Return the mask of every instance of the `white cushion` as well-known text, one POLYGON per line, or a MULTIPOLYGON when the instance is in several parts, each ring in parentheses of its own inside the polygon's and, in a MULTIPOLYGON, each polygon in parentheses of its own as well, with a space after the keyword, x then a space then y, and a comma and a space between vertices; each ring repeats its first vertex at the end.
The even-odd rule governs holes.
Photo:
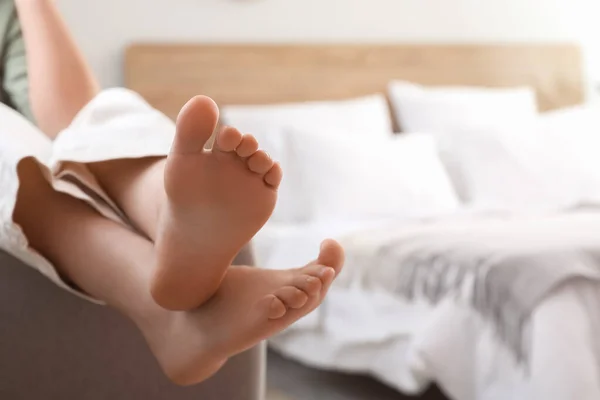
POLYGON ((565 180, 551 157, 554 152, 549 147, 549 142, 539 141, 532 127, 507 132, 497 128, 470 129, 452 132, 453 148, 447 154, 457 161, 453 164, 455 177, 458 175, 462 184, 463 198, 469 205, 482 210, 525 211, 553 209, 560 208, 572 202, 568 197, 571 190, 565 188, 565 180), (552 176, 554 183, 546 177, 552 176))
POLYGON ((487 125, 535 118, 537 114, 536 98, 533 90, 525 87, 515 88, 494 88, 449 86, 445 87, 426 87, 402 81, 395 81, 389 84, 389 93, 395 115, 404 132, 428 132, 435 133, 462 127, 487 125))
POLYGON ((584 203, 600 204, 600 104, 588 104, 559 110, 541 115, 536 127, 540 140, 551 140, 554 144, 557 162, 573 171, 574 177, 570 179, 577 183, 578 203, 584 203))
POLYGON ((302 179, 313 220, 367 220, 385 217, 398 218, 428 217, 452 212, 458 207, 458 201, 448 177, 439 158, 433 137, 426 135, 399 136, 365 141, 343 132, 311 131, 290 130, 287 136, 298 165, 302 168, 302 179))
POLYGON ((362 137, 365 141, 377 137, 381 138, 392 136, 392 123, 386 99, 381 94, 361 98, 338 101, 251 106, 227 106, 222 110, 223 122, 239 129, 245 133, 251 133, 257 137, 261 148, 265 150, 276 160, 280 162, 284 172, 284 176, 279 192, 279 199, 271 221, 276 222, 302 222, 307 220, 308 214, 304 193, 296 167, 289 158, 284 135, 285 129, 289 127, 305 130, 327 129, 342 130, 348 134, 362 137))
POLYGON ((513 129, 499 127, 458 130, 448 134, 452 143, 451 153, 465 185, 465 198, 475 208, 486 210, 499 210, 517 212, 546 211, 559 210, 586 204, 600 204, 600 159, 597 154, 600 147, 600 109, 584 111, 578 109, 549 114, 532 123, 513 129))
POLYGON ((252 106, 240 105, 223 107, 223 119, 224 123, 234 126, 244 132, 259 134, 266 127, 292 127, 302 130, 327 129, 337 129, 361 135, 365 134, 387 136, 392 132, 393 127, 386 98, 382 95, 372 95, 354 99, 335 101, 309 102, 252 106))
POLYGON ((540 114, 538 120, 538 130, 553 133, 581 132, 597 129, 600 127, 600 104, 591 103, 545 112, 540 114))
POLYGON ((538 117, 535 94, 532 89, 524 87, 518 88, 494 88, 449 86, 443 87, 426 87, 402 81, 394 81, 389 86, 390 97, 395 116, 404 132, 427 132, 436 135, 441 156, 460 198, 465 199, 465 183, 461 179, 456 160, 452 157, 452 139, 446 133, 451 130, 500 125, 512 128, 531 123, 538 117))

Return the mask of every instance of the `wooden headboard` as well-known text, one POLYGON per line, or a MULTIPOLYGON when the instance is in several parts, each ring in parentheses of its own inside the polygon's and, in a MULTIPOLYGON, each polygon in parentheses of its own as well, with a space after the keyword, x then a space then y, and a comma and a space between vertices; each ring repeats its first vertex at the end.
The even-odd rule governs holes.
POLYGON ((566 44, 504 45, 190 45, 143 44, 130 47, 126 52, 125 85, 138 92, 154 106, 174 118, 183 104, 194 95, 203 94, 213 97, 219 105, 240 104, 264 104, 302 101, 343 99, 375 93, 385 93, 387 84, 393 79, 402 79, 426 85, 469 85, 495 87, 528 86, 536 89, 540 110, 548 110, 581 103, 584 98, 584 84, 581 53, 577 46, 566 44))

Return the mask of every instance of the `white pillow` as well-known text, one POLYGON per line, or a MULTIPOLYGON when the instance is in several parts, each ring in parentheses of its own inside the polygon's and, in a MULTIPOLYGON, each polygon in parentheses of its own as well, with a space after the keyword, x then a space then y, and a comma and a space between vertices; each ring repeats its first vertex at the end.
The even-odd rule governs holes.
POLYGON ((372 95, 354 99, 335 101, 311 102, 250 106, 241 105, 224 107, 222 113, 224 123, 234 126, 244 132, 259 134, 267 127, 293 127, 300 130, 331 129, 341 130, 358 135, 389 136, 392 132, 393 126, 386 98, 382 95, 372 95))
POLYGON ((385 138, 392 135, 392 124, 387 101, 383 95, 374 95, 356 99, 325 102, 310 102, 290 104, 251 106, 227 106, 222 109, 223 122, 239 129, 245 133, 251 133, 257 137, 261 148, 265 150, 276 160, 280 162, 284 172, 284 176, 279 192, 279 199, 271 220, 272 222, 291 223, 307 221, 308 215, 304 195, 305 191, 301 186, 296 167, 289 158, 284 133, 288 127, 311 131, 319 129, 334 130, 342 130, 349 134, 361 136, 366 140, 375 137, 385 138))
POLYGON ((600 104, 589 103, 546 112, 540 114, 538 120, 538 131, 547 132, 555 134, 565 134, 568 132, 582 132, 600 129, 600 104))
POLYGON ((317 220, 366 220, 384 217, 398 218, 427 217, 449 213, 457 208, 458 200, 437 153, 435 142, 431 136, 425 135, 400 136, 367 140, 340 132, 315 131, 305 132, 298 130, 290 130, 287 135, 298 166, 302 169, 302 179, 312 219, 317 220))
POLYGON ((512 123, 519 123, 524 120, 534 119, 537 115, 536 97, 533 90, 525 87, 517 88, 494 88, 449 86, 445 87, 426 87, 402 81, 395 81, 389 84, 390 99, 397 120, 404 132, 428 132, 435 133, 442 132, 452 129, 476 126, 512 123))
POLYGON ((453 143, 452 158, 457 160, 460 173, 466 189, 465 193, 466 201, 476 209, 518 212, 547 211, 563 210, 585 204, 600 204, 600 160, 597 155, 600 144, 600 129, 589 126, 585 129, 575 130, 549 130, 549 126, 541 122, 537 122, 512 130, 496 128, 471 129, 453 132, 450 136, 453 143))
POLYGON ((532 125, 528 127, 508 132, 498 128, 468 129, 452 132, 451 136, 453 145, 450 155, 457 162, 453 164, 455 176, 460 176, 463 199, 471 206, 479 210, 514 211, 524 211, 554 209, 563 207, 572 202, 567 198, 571 190, 565 187, 564 177, 556 169, 557 165, 550 159, 553 152, 548 146, 548 142, 539 141, 532 125), (555 183, 546 177, 551 175, 555 183))
POLYGON ((579 203, 587 203, 600 204, 600 104, 587 104, 545 113, 540 116, 536 129, 542 140, 552 140, 556 153, 557 162, 571 167, 575 175, 574 180, 579 183, 577 187, 579 203))
POLYGON ((401 81, 394 81, 389 86, 390 97, 396 118, 404 132, 429 132, 436 136, 441 157, 447 169, 459 198, 466 200, 465 187, 466 183, 461 179, 458 162, 452 155, 452 138, 447 135, 450 130, 476 128, 483 126, 504 126, 510 129, 531 123, 538 117, 535 93, 531 88, 494 88, 449 86, 445 87, 425 87, 401 81))

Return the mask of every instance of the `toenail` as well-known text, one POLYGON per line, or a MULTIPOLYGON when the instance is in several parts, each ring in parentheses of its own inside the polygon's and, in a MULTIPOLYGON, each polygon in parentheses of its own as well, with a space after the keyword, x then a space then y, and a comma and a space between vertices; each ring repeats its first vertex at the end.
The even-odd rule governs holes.
POLYGON ((333 271, 333 268, 329 267, 322 267, 319 272, 319 276, 323 277, 329 273, 329 271, 333 271))
POLYGON ((316 280, 316 278, 309 276, 306 277, 306 282, 310 284, 311 283, 315 282, 316 280))

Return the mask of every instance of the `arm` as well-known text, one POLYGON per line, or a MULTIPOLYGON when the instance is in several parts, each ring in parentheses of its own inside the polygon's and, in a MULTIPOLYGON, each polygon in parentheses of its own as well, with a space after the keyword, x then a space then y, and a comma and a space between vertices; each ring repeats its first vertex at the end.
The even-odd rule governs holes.
POLYGON ((41 130, 51 137, 55 137, 60 131, 68 126, 76 115, 99 91, 99 86, 91 70, 70 34, 53 0, 15 0, 21 24, 27 57, 27 63, 29 78, 29 97, 33 114, 41 130))

